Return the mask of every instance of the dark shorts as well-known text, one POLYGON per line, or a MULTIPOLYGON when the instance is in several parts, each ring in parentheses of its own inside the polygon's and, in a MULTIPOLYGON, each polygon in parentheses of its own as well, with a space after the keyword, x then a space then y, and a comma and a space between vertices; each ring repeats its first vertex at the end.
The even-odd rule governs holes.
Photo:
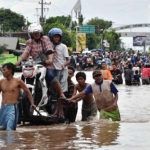
POLYGON ((125 84, 131 86, 132 85, 132 81, 126 80, 125 79, 125 84))
POLYGON ((64 112, 66 120, 69 120, 69 122, 75 122, 77 114, 78 108, 77 104, 78 105, 77 103, 76 105, 72 104, 70 106, 70 103, 66 104, 65 103, 64 112))
POLYGON ((87 105, 83 104, 82 107, 82 120, 80 121, 87 121, 88 118, 91 118, 96 116, 97 114, 97 106, 95 102, 95 101, 87 105))

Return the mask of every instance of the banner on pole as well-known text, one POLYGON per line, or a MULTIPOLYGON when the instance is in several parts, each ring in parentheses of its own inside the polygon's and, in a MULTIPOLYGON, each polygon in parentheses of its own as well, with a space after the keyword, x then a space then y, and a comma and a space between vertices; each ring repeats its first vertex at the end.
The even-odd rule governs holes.
POLYGON ((74 12, 76 13, 76 17, 77 17, 77 13, 80 12, 81 14, 81 2, 82 1, 78 0, 73 8, 74 12))
POLYGON ((86 49, 86 34, 84 33, 77 33, 77 52, 80 52, 86 49))

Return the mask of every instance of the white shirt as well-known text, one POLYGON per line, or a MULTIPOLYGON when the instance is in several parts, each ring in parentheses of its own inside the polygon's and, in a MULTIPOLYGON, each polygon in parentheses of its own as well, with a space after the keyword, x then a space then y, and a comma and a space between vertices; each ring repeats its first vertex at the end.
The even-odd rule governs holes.
POLYGON ((140 68, 138 67, 133 67, 133 69, 132 69, 134 72, 135 75, 135 72, 137 69, 139 74, 140 68))
MULTIPOLYGON (((67 56, 69 58, 68 50, 66 45, 62 43, 58 45, 57 45, 54 50, 56 50, 57 53, 54 53, 53 58, 53 64, 56 70, 62 70, 62 66, 66 61, 67 56)), ((64 68, 67 69, 67 67, 64 68)))

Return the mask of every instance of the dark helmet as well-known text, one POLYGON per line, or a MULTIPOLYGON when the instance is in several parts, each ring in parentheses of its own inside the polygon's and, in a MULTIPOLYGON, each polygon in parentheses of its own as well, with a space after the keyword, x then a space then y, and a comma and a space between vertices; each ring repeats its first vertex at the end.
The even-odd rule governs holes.
POLYGON ((60 35, 60 41, 61 43, 62 34, 62 30, 59 28, 52 28, 48 33, 48 37, 49 37, 51 42, 53 42, 53 38, 52 40, 53 35, 60 35))

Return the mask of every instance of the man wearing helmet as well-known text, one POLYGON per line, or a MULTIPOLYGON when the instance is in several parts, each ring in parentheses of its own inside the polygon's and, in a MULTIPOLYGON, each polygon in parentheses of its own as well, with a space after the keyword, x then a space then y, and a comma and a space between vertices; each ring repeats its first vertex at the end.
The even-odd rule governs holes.
POLYGON ((64 97, 64 95, 61 88, 60 83, 54 71, 54 67, 52 63, 53 55, 53 49, 52 44, 47 36, 43 36, 43 29, 41 25, 40 24, 32 23, 28 28, 28 34, 30 38, 26 43, 26 47, 24 52, 18 61, 17 60, 16 66, 18 65, 29 56, 32 56, 33 60, 34 60, 36 56, 40 53, 45 53, 47 56, 47 60, 45 61, 45 65, 44 65, 47 69, 46 75, 46 79, 49 84, 52 84, 57 91, 60 97, 64 97))
MULTIPOLYGON (((53 58, 53 64, 55 68, 55 71, 60 82, 63 92, 69 91, 68 90, 68 85, 67 80, 68 74, 68 70, 67 66, 68 66, 70 62, 69 57, 67 46, 65 44, 61 43, 62 35, 62 30, 58 28, 53 28, 49 31, 48 35, 50 39, 50 40, 53 44, 54 53, 53 58)), ((58 113, 57 111, 56 113, 58 113)))
POLYGON ((50 39, 50 40, 53 44, 54 52, 55 50, 53 57, 53 64, 55 68, 55 70, 61 84, 61 86, 63 90, 63 92, 66 92, 68 90, 67 85, 68 68, 66 67, 68 66, 70 62, 69 57, 67 46, 65 44, 61 43, 62 34, 62 30, 58 28, 53 28, 49 31, 48 35, 50 39))

